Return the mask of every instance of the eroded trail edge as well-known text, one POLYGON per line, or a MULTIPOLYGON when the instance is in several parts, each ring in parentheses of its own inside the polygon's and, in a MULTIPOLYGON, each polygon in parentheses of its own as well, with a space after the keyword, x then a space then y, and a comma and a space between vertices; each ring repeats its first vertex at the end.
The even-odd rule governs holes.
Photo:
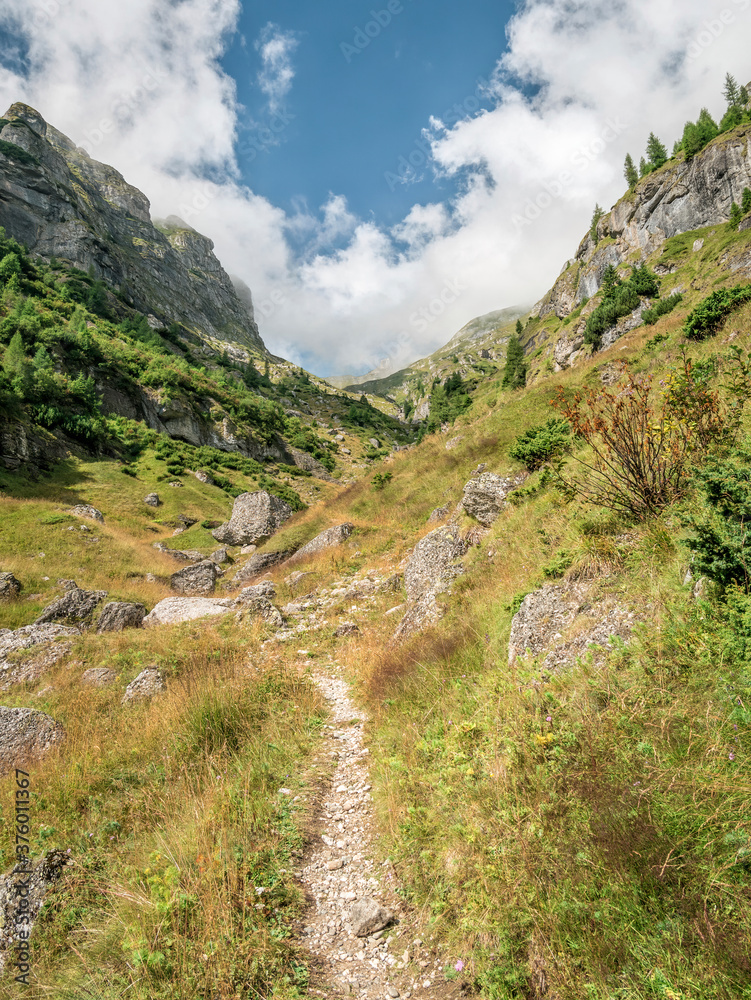
POLYGON ((331 714, 326 752, 337 761, 330 784, 323 796, 313 824, 311 844, 298 874, 310 903, 302 932, 304 944, 313 956, 310 995, 323 997, 442 998, 458 995, 452 984, 445 982, 442 963, 414 934, 409 917, 399 897, 390 863, 375 861, 373 848, 377 837, 369 769, 369 752, 364 741, 364 713, 352 700, 342 666, 334 664, 313 673, 312 679, 327 701, 331 714))

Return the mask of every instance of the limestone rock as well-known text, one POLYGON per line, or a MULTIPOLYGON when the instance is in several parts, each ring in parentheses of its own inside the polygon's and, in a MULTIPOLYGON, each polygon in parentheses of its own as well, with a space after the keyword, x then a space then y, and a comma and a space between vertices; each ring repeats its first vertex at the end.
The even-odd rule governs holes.
POLYGON ((70 508, 68 512, 75 516, 94 520, 101 523, 104 523, 104 517, 101 511, 91 505, 85 504, 81 504, 70 508))
POLYGON ((404 574, 404 583, 409 601, 416 601, 428 592, 435 594, 447 589, 454 578, 463 570, 455 562, 467 551, 455 526, 445 526, 436 529, 422 538, 415 547, 408 561, 404 574))
POLYGON ((0 573, 0 601, 11 600, 19 596, 22 586, 21 582, 10 572, 0 573))
POLYGON ((6 774, 16 768, 25 769, 26 765, 43 757, 54 747, 63 743, 66 737, 63 727, 47 714, 28 708, 11 708, 0 705, 0 774, 6 774))
POLYGON ((105 687, 115 682, 117 678, 117 674, 113 669, 104 667, 89 668, 82 674, 81 679, 82 683, 88 686, 97 687, 105 687))
POLYGON ((265 491, 242 494, 235 499, 231 519, 212 532, 213 537, 221 543, 236 545, 256 544, 274 534, 292 515, 293 511, 288 503, 265 491))
POLYGON ((233 578, 235 582, 241 583, 251 579, 259 575, 272 567, 285 561, 294 553, 290 550, 276 552, 254 553, 251 557, 238 571, 233 578))
POLYGON ((236 600, 237 604, 252 600, 259 597, 265 598, 272 601, 276 595, 276 588, 272 580, 265 580, 255 585, 243 588, 240 594, 236 600))
POLYGON ((199 470, 194 473, 196 479, 205 484, 210 485, 214 485, 214 480, 212 476, 207 472, 203 470, 199 470))
POLYGON ((218 565, 225 563, 233 563, 234 560, 230 557, 226 547, 221 547, 213 552, 209 557, 209 559, 218 565))
POLYGON ((79 629, 51 623, 46 624, 25 626, 14 631, 6 630, 0 637, 0 690, 5 690, 13 684, 24 683, 32 683, 48 669, 70 652, 71 642, 56 642, 57 639, 80 635, 79 629), (10 654, 22 650, 27 650, 40 647, 32 656, 21 659, 8 659, 10 654))
POLYGON ((380 449, 381 445, 380 441, 375 438, 370 438, 368 444, 374 449, 380 449))
POLYGON ((295 561, 302 558, 312 555, 329 548, 336 547, 349 538, 354 529, 354 524, 347 522, 343 524, 326 529, 297 551, 294 557, 295 561))
POLYGON ((371 897, 365 897, 353 903, 350 909, 349 920, 355 937, 365 937, 386 927, 394 918, 394 914, 371 897))
POLYGON ((188 595, 200 595, 213 593, 216 584, 217 574, 217 565, 209 558, 177 572, 170 577, 170 586, 176 592, 188 595))
POLYGON ((153 508, 159 507, 162 503, 157 493, 153 492, 147 495, 142 502, 147 505, 153 508))
POLYGON ((450 503, 443 506, 435 509, 434 509, 427 518, 427 523, 434 523, 447 519, 450 509, 450 503))
POLYGON ((337 628, 334 633, 334 637, 345 637, 360 634, 360 629, 355 622, 342 622, 337 628))
POLYGON ((76 587, 70 589, 61 597, 48 606, 35 621, 36 625, 52 622, 70 625, 78 624, 85 625, 90 624, 93 613, 97 606, 108 596, 106 591, 87 591, 76 587))
POLYGON ((159 602, 143 620, 144 627, 149 627, 157 625, 172 624, 226 614, 232 609, 234 602, 231 598, 212 599, 197 597, 169 597, 159 602))
POLYGON ((166 684, 159 670, 155 666, 146 668, 128 685, 121 701, 122 704, 147 700, 166 690, 166 684))
POLYGON ((104 608, 97 623, 97 633, 121 631, 127 628, 140 628, 146 615, 146 609, 141 603, 115 602, 109 602, 104 608))
MULTIPOLYGON (((403 616, 394 633, 394 639, 399 642, 403 641, 426 628, 437 623, 441 619, 443 612, 436 600, 435 594, 429 592, 421 596, 418 600, 407 605, 403 616)), ((398 608, 392 609, 397 613, 403 606, 398 608)))
POLYGON ((23 882, 26 892, 25 899, 29 908, 25 911, 29 921, 24 925, 27 932, 32 929, 49 889, 60 877, 71 858, 67 852, 60 850, 53 850, 48 852, 26 872, 0 876, 0 973, 12 954, 16 941, 15 932, 19 898, 16 892, 23 882))
POLYGON ((276 628, 281 628, 284 624, 284 619, 281 613, 271 602, 268 598, 261 596, 242 596, 237 599, 237 605, 241 610, 241 614, 243 613, 252 618, 258 617, 268 624, 276 628))
POLYGON ((478 478, 470 480, 464 487, 461 505, 467 513, 485 527, 490 527, 498 517, 506 505, 506 497, 509 491, 513 488, 514 484, 510 479, 506 479, 492 473, 483 473, 478 478))

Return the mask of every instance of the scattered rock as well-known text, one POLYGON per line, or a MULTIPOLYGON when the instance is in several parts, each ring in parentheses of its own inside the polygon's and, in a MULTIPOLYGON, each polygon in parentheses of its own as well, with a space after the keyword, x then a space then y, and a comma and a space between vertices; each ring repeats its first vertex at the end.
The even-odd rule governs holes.
POLYGON ((380 441, 375 438, 370 438, 368 444, 374 449, 380 449, 381 445, 380 441))
POLYGON ((284 624, 284 617, 267 597, 246 595, 246 590, 241 595, 236 602, 241 611, 241 616, 244 612, 249 617, 259 617, 268 624, 276 628, 281 628, 284 624))
POLYGON ((298 584, 304 583, 306 579, 315 575, 315 573, 303 571, 295 571, 284 578, 284 583, 292 589, 296 589, 298 584))
POLYGON ((28 872, 11 873, 4 877, 0 876, 0 973, 15 947, 19 926, 17 920, 19 898, 18 891, 23 883, 25 891, 24 899, 26 904, 24 914, 28 918, 23 927, 25 932, 31 931, 49 889, 61 876, 65 867, 72 860, 67 852, 59 850, 48 851, 28 872))
POLYGON ((76 581, 66 578, 59 578, 57 581, 57 585, 66 591, 74 590, 78 588, 76 581))
POLYGON ((360 628, 354 622, 342 622, 334 632, 334 637, 342 637, 360 634, 360 628))
POLYGON ((12 600, 18 597, 22 588, 21 582, 10 572, 0 573, 0 601, 12 600))
POLYGON ((343 524, 326 529, 297 551, 293 557, 295 561, 302 558, 312 555, 329 548, 336 547, 349 538, 354 529, 354 524, 347 522, 343 524))
POLYGON ((255 544, 273 535, 293 514, 292 506, 265 491, 242 494, 235 499, 231 519, 211 533, 218 542, 233 545, 255 544))
POLYGON ((197 519, 189 516, 183 513, 177 514, 176 520, 183 529, 187 529, 197 523, 197 519))
POLYGON ((82 674, 81 679, 82 683, 88 686, 97 687, 105 687, 115 682, 117 678, 117 673, 112 669, 104 667, 89 668, 82 674))
POLYGON ((52 622, 70 625, 78 624, 85 625, 90 624, 93 613, 97 606, 108 596, 106 591, 88 591, 80 589, 76 586, 67 591, 64 595, 49 605, 35 621, 36 625, 52 622))
POLYGON ((211 561, 218 565, 226 563, 232 563, 235 561, 230 557, 226 547, 221 547, 213 552, 209 557, 211 561))
POLYGON ((205 484, 210 485, 214 485, 214 480, 212 476, 207 472, 203 470, 199 470, 194 473, 196 479, 205 484))
POLYGON ((243 603, 261 597, 272 600, 276 597, 276 588, 272 580, 264 580, 255 585, 243 588, 235 603, 243 603))
POLYGON ((394 919, 393 913, 384 907, 371 897, 364 897, 354 903, 350 909, 349 918, 355 937, 364 937, 384 928, 394 919))
POLYGON ((40 625, 29 625, 14 631, 4 630, 0 634, 0 690, 6 690, 14 684, 35 682, 47 670, 66 656, 71 651, 72 643, 54 641, 61 638, 80 635, 79 629, 50 623, 40 625), (11 653, 36 647, 41 647, 28 657, 7 659, 11 653))
POLYGON ((251 557, 240 569, 233 578, 235 582, 242 583, 259 575, 272 567, 286 561, 293 553, 292 549, 278 552, 255 553, 251 557))
POLYGON ((166 684, 159 670, 155 666, 146 668, 128 685, 121 701, 122 704, 147 700, 166 690, 166 684))
POLYGON ((703 248, 705 240, 703 239, 698 239, 694 241, 692 248, 694 252, 698 252, 703 248))
POLYGON ((182 482, 178 481, 171 481, 169 484, 170 487, 175 488, 182 488, 183 486, 182 482))
POLYGON ((176 592, 188 595, 202 595, 214 592, 217 578, 217 564, 208 558, 173 574, 170 578, 170 587, 176 592))
POLYGON ((450 503, 435 509, 428 515, 427 523, 434 523, 445 520, 448 516, 450 509, 450 503))
POLYGON ((463 435, 457 435, 446 442, 445 446, 445 450, 453 450, 463 439, 463 435))
POLYGON ((461 505, 468 515, 472 517, 485 527, 491 526, 498 517, 506 505, 506 497, 515 484, 512 480, 503 478, 492 473, 483 473, 477 478, 471 479, 464 487, 461 505))
POLYGON ((156 508, 162 505, 162 502, 159 497, 157 493, 151 493, 144 497, 143 503, 153 508, 156 508))
MULTIPOLYGON (((160 541, 152 544, 154 548, 163 553, 180 562, 202 562, 206 557, 203 553, 196 549, 181 550, 169 548, 165 543, 160 541)), ((183 529, 174 534, 182 533, 183 529)))
POLYGON ((104 607, 97 623, 97 633, 122 631, 127 628, 140 628, 146 615, 146 609, 142 604, 123 602, 109 602, 104 607))
POLYGON ((240 552, 241 555, 250 555, 256 552, 258 546, 254 545, 246 545, 241 547, 240 552))
POLYGON ((234 607, 234 601, 230 598, 211 599, 198 597, 169 597, 159 602, 143 620, 144 627, 167 624, 174 624, 214 616, 227 614, 234 607))
POLYGON ((105 519, 101 511, 90 505, 82 504, 70 508, 68 512, 74 516, 92 519, 101 523, 104 523, 105 519))
POLYGON ((64 728, 47 714, 28 708, 11 708, 0 705, 0 774, 6 774, 16 768, 25 769, 28 764, 42 758, 53 748, 63 743, 66 737, 64 728))
POLYGON ((466 547, 455 527, 451 525, 438 528, 426 535, 418 542, 408 560, 404 574, 404 584, 409 601, 416 601, 428 592, 435 594, 447 589, 451 582, 462 572, 462 567, 455 562, 466 553, 466 547))

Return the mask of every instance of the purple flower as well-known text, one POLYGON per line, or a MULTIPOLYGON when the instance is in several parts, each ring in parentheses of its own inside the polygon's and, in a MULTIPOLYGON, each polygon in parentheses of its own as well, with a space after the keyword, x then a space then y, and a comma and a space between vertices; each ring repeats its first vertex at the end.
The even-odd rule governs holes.
POLYGON ((547 723, 552 721, 552 716, 548 715, 546 718, 547 723))
POLYGON ((735 754, 731 752, 728 756, 729 756, 729 760, 733 761, 735 758, 735 754))
POLYGON ((455 967, 455 970, 460 972, 463 970, 464 966, 464 962, 460 959, 455 963, 454 969, 455 967))

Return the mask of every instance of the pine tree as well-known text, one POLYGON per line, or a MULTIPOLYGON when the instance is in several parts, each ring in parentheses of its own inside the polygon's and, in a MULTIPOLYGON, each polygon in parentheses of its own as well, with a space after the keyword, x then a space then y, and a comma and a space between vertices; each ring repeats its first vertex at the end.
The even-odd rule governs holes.
POLYGON ((622 283, 620 277, 616 268, 612 264, 608 266, 603 274, 602 282, 602 286, 604 293, 604 297, 607 297, 613 293, 616 287, 617 287, 622 283))
POLYGON ((743 215, 744 215, 751 211, 751 188, 745 187, 742 193, 742 202, 741 207, 743 215))
POLYGON ((659 169, 667 160, 667 149, 654 133, 650 133, 647 145, 647 156, 650 166, 654 169, 659 169))
POLYGON ((696 126, 702 146, 702 148, 719 135, 719 128, 707 108, 702 108, 696 126))
POLYGON ((509 340, 502 382, 502 388, 514 389, 524 387, 526 380, 527 367, 524 361, 524 350, 518 337, 514 335, 509 340))
POLYGON ((734 200, 731 205, 731 208, 729 220, 729 224, 732 229, 737 229, 743 214, 741 209, 734 200))
POLYGON ((598 237, 597 231, 598 223, 605 213, 601 206, 597 203, 594 210, 590 226, 590 236, 592 240, 596 242, 598 237))
POLYGON ((736 79, 728 72, 726 75, 723 92, 728 108, 738 106, 741 100, 740 91, 736 79))
POLYGON ((516 333, 517 337, 520 337, 523 331, 523 328, 520 317, 516 322, 516 333))
POLYGON ((11 382, 14 392, 23 399, 28 395, 31 379, 31 364, 26 355, 23 341, 20 332, 16 332, 12 338, 5 352, 3 360, 3 366, 11 382))
POLYGON ((650 172, 650 168, 647 163, 644 157, 640 158, 639 173, 641 179, 650 172))
POLYGON ((748 105, 749 101, 749 93, 747 87, 744 85, 740 87, 739 96, 740 103, 744 108, 748 105))
POLYGON ((639 176, 633 160, 629 152, 626 156, 624 166, 624 176, 630 190, 633 190, 638 182, 639 176))

